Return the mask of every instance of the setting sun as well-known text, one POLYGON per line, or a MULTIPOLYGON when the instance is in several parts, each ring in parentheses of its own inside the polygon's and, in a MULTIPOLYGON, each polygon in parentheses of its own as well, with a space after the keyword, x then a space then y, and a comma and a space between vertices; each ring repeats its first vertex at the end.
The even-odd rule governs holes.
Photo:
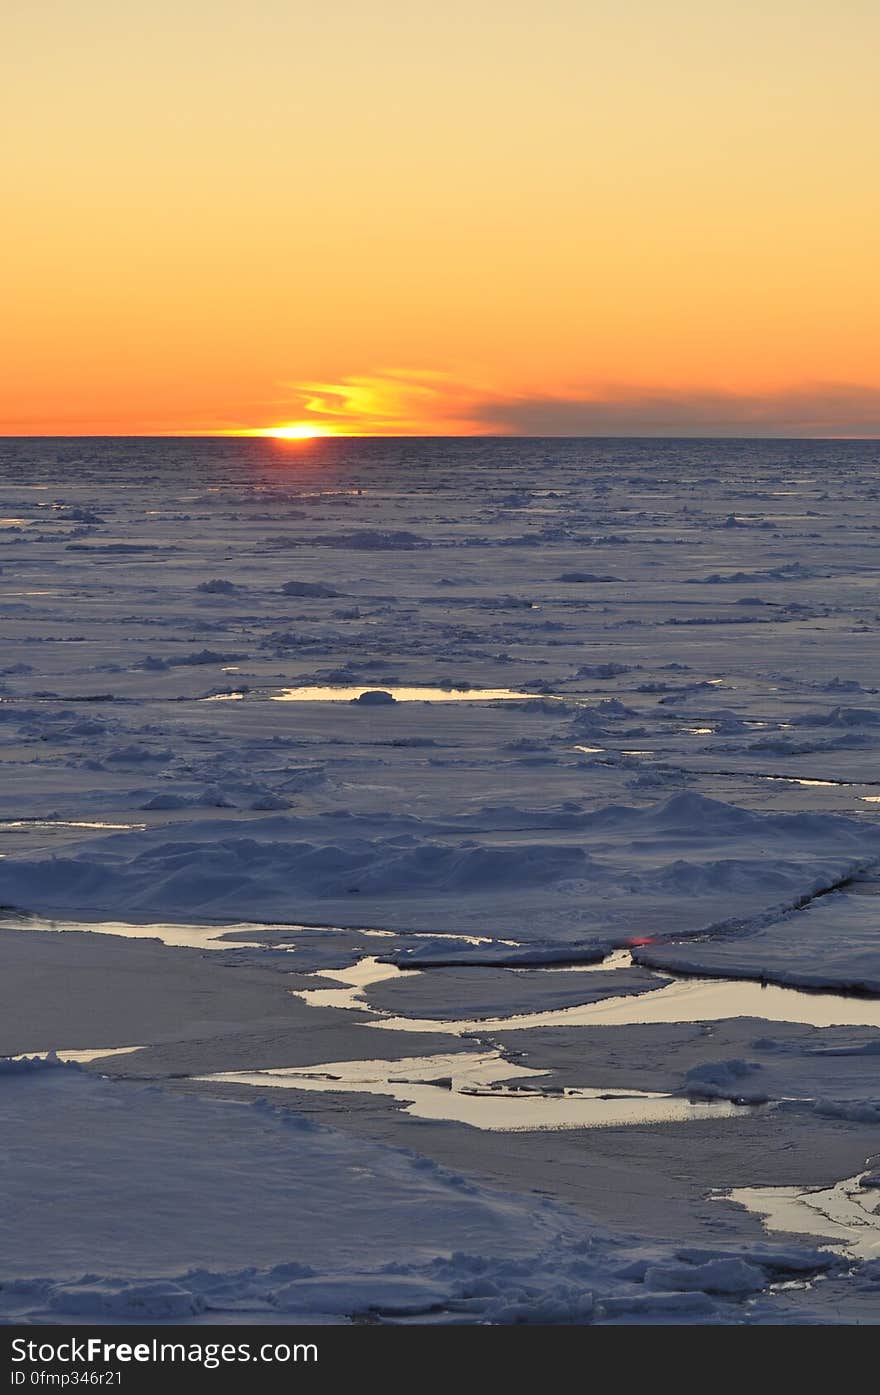
POLYGON ((318 424, 302 422, 268 428, 258 433, 272 438, 292 440, 304 440, 327 436, 332 434, 328 428, 318 424))

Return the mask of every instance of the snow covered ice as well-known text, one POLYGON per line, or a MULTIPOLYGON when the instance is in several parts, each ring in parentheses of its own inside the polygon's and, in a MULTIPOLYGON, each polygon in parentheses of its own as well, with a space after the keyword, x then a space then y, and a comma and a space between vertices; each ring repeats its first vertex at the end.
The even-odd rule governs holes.
POLYGON ((876 1321, 880 1313, 873 1178, 880 1155, 880 615, 876 593, 880 447, 868 442, 337 441, 10 441, 0 444, 3 651, 0 657, 0 963, 0 1114, 6 1139, 0 1245, 6 1320, 386 1320, 617 1322, 876 1321))

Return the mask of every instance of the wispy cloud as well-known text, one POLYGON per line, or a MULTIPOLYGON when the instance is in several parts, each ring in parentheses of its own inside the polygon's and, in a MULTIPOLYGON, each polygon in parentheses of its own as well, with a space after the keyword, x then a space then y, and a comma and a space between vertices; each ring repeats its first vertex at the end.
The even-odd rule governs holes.
POLYGON ((488 391, 484 386, 463 380, 450 373, 426 369, 390 369, 377 373, 348 376, 336 383, 302 382, 290 385, 285 401, 285 419, 310 422, 341 434, 400 435, 487 433, 493 429, 491 425, 480 421, 479 412, 488 401, 488 391))
POLYGON ((855 384, 805 384, 783 390, 747 393, 618 385, 574 387, 555 393, 515 393, 491 387, 486 376, 417 369, 393 369, 347 377, 335 383, 303 382, 289 385, 283 399, 284 421, 307 421, 337 433, 393 436, 494 434, 536 436, 625 436, 880 437, 880 388, 855 384))

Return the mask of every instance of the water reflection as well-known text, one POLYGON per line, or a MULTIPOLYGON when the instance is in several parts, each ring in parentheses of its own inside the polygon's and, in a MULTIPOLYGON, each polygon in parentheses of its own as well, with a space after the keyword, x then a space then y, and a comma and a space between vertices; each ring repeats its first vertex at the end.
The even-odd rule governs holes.
MULTIPOLYGON (((0 923, 0 927, 56 933, 91 933, 133 939, 154 940, 167 946, 221 951, 235 949, 291 951, 301 948, 303 943, 299 936, 334 934, 391 940, 401 938, 435 940, 434 934, 415 932, 400 932, 369 927, 353 927, 275 922, 227 922, 214 924, 147 922, 143 923, 106 921, 84 922, 61 919, 27 918, 0 923), (291 936, 291 944, 279 942, 278 933, 291 936)), ((368 958, 359 960, 348 969, 334 969, 331 976, 348 982, 347 974, 356 976, 351 981, 360 981, 358 976, 368 971, 368 966, 379 962, 368 958)), ((492 942, 486 937, 447 931, 442 939, 476 946, 492 942)), ((397 971, 392 966, 383 964, 384 976, 390 976, 397 971)))
POLYGON ((829 1188, 774 1187, 764 1188, 737 1188, 720 1195, 718 1199, 729 1200, 760 1216, 766 1229, 813 1236, 829 1242, 828 1248, 855 1257, 867 1260, 880 1258, 880 1187, 864 1187, 861 1180, 869 1175, 862 1172, 829 1188))
POLYGON ((384 1018, 370 1023, 373 1028, 429 1031, 458 1035, 475 1032, 507 1031, 554 1027, 690 1023, 744 1017, 816 1026, 868 1026, 880 1028, 880 1000, 764 985, 749 980, 675 979, 660 982, 658 988, 642 993, 604 999, 579 1006, 492 1019, 439 1021, 401 1017, 384 1018))
MULTIPOLYGON (((549 695, 504 689, 451 688, 424 686, 394 686, 378 689, 370 689, 355 685, 309 686, 285 689, 272 697, 273 701, 330 702, 358 701, 376 693, 387 694, 388 698, 398 702, 424 701, 441 703, 510 700, 530 700, 545 699, 549 695)), ((377 697, 375 705, 381 705, 382 699, 377 697)))
POLYGON ((546 1073, 510 1063, 496 1050, 387 1060, 349 1061, 293 1068, 223 1073, 197 1077, 201 1081, 324 1092, 361 1093, 390 1097, 404 1104, 404 1112, 419 1118, 459 1123, 490 1131, 522 1131, 614 1127, 731 1117, 744 1111, 729 1101, 691 1102, 680 1098, 650 1092, 585 1089, 545 1091, 499 1083, 518 1078, 531 1080, 546 1073))
POLYGON ((219 951, 241 949, 257 951, 266 947, 276 950, 294 949, 300 946, 280 944, 268 939, 261 944, 259 934, 276 935, 280 931, 289 933, 291 937, 311 931, 369 936, 378 935, 394 938, 394 932, 366 930, 346 930, 340 927, 323 926, 319 927, 248 922, 217 924, 136 923, 107 921, 95 922, 76 922, 62 919, 49 921, 44 920, 10 923, 6 928, 53 932, 91 933, 140 940, 151 940, 172 947, 219 951))
POLYGON ((21 1053, 8 1057, 0 1057, 0 1060, 25 1061, 45 1061, 54 1059, 63 1063, 89 1064, 105 1058, 129 1054, 143 1050, 142 1045, 120 1047, 28 1052, 21 1053))
POLYGON ((142 830, 146 828, 144 823, 115 822, 92 820, 70 820, 46 818, 27 818, 29 819, 0 820, 0 831, 47 828, 79 828, 113 830, 142 830))

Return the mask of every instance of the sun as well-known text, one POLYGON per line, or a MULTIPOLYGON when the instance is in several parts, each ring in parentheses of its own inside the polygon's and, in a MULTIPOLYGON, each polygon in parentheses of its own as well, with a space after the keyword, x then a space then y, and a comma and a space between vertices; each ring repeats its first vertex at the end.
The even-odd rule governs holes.
POLYGON ((298 421, 265 427, 250 427, 227 432, 223 434, 245 437, 253 437, 292 441, 307 441, 319 438, 331 437, 341 434, 332 427, 319 422, 298 421))
POLYGON ((319 424, 304 422, 297 422, 266 429, 262 434, 278 439, 295 440, 304 440, 327 436, 331 434, 327 428, 319 424))

